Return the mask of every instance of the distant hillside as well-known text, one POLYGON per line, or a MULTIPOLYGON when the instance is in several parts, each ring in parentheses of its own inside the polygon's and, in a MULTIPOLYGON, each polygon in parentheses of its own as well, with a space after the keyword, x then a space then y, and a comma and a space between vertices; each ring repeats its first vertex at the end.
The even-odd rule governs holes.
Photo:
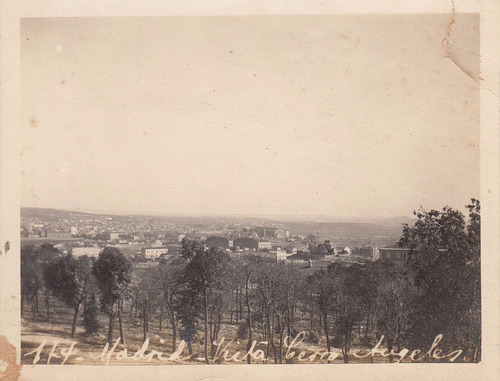
POLYGON ((399 226, 405 223, 411 224, 415 222, 417 220, 414 218, 412 218, 404 216, 400 216, 396 217, 392 217, 376 219, 372 222, 377 222, 386 226, 392 226, 397 225, 399 226))
POLYGON ((47 208, 22 207, 20 211, 21 213, 21 217, 29 218, 52 219, 63 219, 71 217, 80 216, 78 215, 85 216, 92 216, 97 214, 86 213, 75 211, 70 211, 57 209, 47 208))
POLYGON ((386 226, 381 224, 369 223, 327 222, 288 222, 287 227, 291 230, 292 234, 298 234, 305 235, 312 234, 317 236, 326 237, 334 236, 337 237, 346 237, 361 238, 377 236, 384 236, 388 233, 394 234, 394 229, 390 229, 386 226))
POLYGON ((400 217, 355 219, 339 222, 322 222, 300 221, 288 221, 284 223, 290 230, 292 234, 306 235, 311 234, 322 237, 350 237, 355 238, 380 237, 390 237, 399 239, 402 233, 402 227, 404 223, 412 224, 416 220, 405 216, 398 216, 400 217))
MULTIPOLYGON (((402 223, 411 223, 415 220, 404 216, 399 217, 383 218, 352 219, 348 220, 344 219, 339 222, 306 221, 301 219, 297 220, 255 219, 250 220, 243 217, 233 219, 244 220, 249 223, 261 223, 266 220, 270 223, 276 223, 284 225, 290 230, 293 235, 306 235, 313 234, 322 237, 341 237, 364 238, 377 236, 388 237, 401 237, 402 223)), ((113 214, 89 213, 85 212, 64 210, 49 208, 41 208, 23 207, 21 210, 21 217, 49 221, 74 218, 111 217, 115 220, 128 221, 132 221, 138 218, 148 217, 148 214, 131 216, 127 214, 119 215, 113 214)), ((189 217, 157 216, 152 217, 155 219, 161 219, 174 220, 179 222, 188 223, 193 225, 217 221, 224 218, 193 216, 189 217)))

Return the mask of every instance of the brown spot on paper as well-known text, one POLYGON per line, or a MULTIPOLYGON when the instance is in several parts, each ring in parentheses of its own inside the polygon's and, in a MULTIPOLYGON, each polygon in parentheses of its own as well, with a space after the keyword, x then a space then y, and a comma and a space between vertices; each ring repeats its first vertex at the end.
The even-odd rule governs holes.
POLYGON ((16 363, 16 350, 14 346, 9 342, 5 336, 0 336, 0 380, 5 381, 14 381, 19 379, 22 366, 16 363))

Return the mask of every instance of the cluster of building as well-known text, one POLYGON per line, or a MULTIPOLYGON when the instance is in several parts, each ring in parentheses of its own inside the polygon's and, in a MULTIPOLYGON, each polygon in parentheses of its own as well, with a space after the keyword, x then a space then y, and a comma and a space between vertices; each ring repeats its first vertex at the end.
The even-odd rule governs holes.
POLYGON ((237 253, 246 252, 251 252, 263 255, 275 256, 278 261, 286 260, 288 256, 297 254, 298 250, 295 246, 287 244, 279 245, 273 245, 273 242, 261 240, 259 241, 250 237, 242 237, 231 240, 224 237, 216 236, 211 236, 204 241, 206 248, 217 248, 237 253))
MULTIPOLYGON (((394 262, 399 266, 405 266, 408 258, 409 250, 402 248, 391 248, 335 246, 328 239, 320 243, 315 242, 315 237, 306 237, 302 240, 287 240, 288 231, 284 230, 281 234, 277 228, 259 227, 251 232, 256 234, 255 239, 253 234, 232 239, 222 236, 213 235, 207 238, 201 237, 200 241, 208 248, 216 248, 240 255, 247 253, 276 259, 277 261, 334 258, 347 261, 360 260, 374 261, 379 260, 394 262)), ((164 256, 180 254, 182 240, 189 237, 183 234, 179 235, 176 244, 158 238, 151 243, 151 237, 143 234, 134 234, 131 238, 133 242, 147 242, 135 256, 147 260, 155 260, 164 256)), ((91 257, 97 257, 102 249, 103 245, 94 244, 86 247, 72 247, 72 254, 77 257, 85 255, 91 257)), ((107 232, 105 237, 109 244, 128 244, 129 240, 123 240, 123 234, 119 232, 107 232)), ((53 235, 54 238, 61 239, 67 238, 67 235, 53 235)))
MULTIPOLYGON (((21 208, 21 237, 25 239, 63 239, 80 238, 100 240, 124 240, 133 241, 148 240, 148 235, 158 236, 162 235, 166 238, 173 240, 180 234, 199 239, 201 235, 212 235, 215 231, 225 236, 236 238, 249 232, 255 233, 253 226, 259 226, 260 219, 237 217, 227 217, 221 218, 213 217, 152 216, 130 215, 117 215, 95 214, 51 209, 21 208)), ((291 233, 277 223, 272 226, 254 229, 264 229, 266 236, 271 237, 286 238, 291 233)))
POLYGON ((71 231, 67 232, 68 231, 53 231, 45 229, 42 226, 42 228, 32 233, 25 238, 39 238, 44 239, 63 240, 67 240, 76 239, 76 238, 72 233, 71 231))
POLYGON ((333 247, 327 239, 325 242, 312 247, 313 252, 318 255, 331 255, 341 257, 357 257, 372 261, 376 261, 378 260, 395 263, 399 267, 406 267, 409 257, 410 249, 406 248, 392 247, 359 247, 355 248, 343 247, 333 247))
POLYGON ((212 247, 225 250, 236 255, 244 255, 250 253, 282 261, 289 260, 321 260, 370 261, 380 260, 393 262, 405 267, 410 252, 406 249, 393 247, 389 236, 376 236, 365 238, 362 242, 359 238, 339 237, 331 237, 332 241, 326 240, 319 242, 319 238, 311 234, 307 236, 293 235, 285 225, 269 222, 267 226, 260 225, 268 222, 246 219, 211 219, 167 218, 140 216, 110 216, 58 211, 35 211, 30 215, 22 217, 21 235, 25 240, 33 239, 48 240, 62 244, 67 251, 78 257, 82 256, 97 257, 104 246, 116 246, 138 259, 149 261, 158 259, 166 255, 174 256, 180 254, 182 240, 186 238, 199 240, 208 248, 212 247))
MULTIPOLYGON (((105 247, 93 246, 87 246, 85 247, 73 247, 71 250, 72 255, 75 257, 87 256, 90 257, 97 257, 103 249, 105 247)), ((165 255, 169 252, 169 247, 143 247, 141 250, 141 257, 145 259, 157 259, 165 255)))
POLYGON ((328 256, 339 258, 357 258, 372 261, 381 260, 395 263, 399 266, 405 266, 409 253, 409 249, 403 248, 396 248, 358 247, 354 248, 346 247, 336 247, 328 239, 321 243, 309 243, 308 245, 289 243, 282 245, 276 245, 271 241, 263 240, 259 240, 249 237, 243 237, 232 240, 219 236, 211 236, 204 241, 206 248, 217 248, 237 253, 246 252, 250 252, 259 255, 267 255, 271 257, 275 257, 277 261, 282 261, 291 258, 300 253, 309 255, 313 258, 324 258, 328 256))

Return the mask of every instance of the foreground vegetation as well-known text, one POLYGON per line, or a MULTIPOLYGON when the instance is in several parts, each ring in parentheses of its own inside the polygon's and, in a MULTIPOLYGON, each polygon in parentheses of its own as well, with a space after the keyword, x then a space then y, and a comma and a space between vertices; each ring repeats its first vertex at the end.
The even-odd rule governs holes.
MULTIPOLYGON (((178 351, 180 342, 186 343, 183 352, 190 362, 222 362, 221 350, 228 342, 233 353, 261 350, 262 356, 240 356, 237 361, 279 363, 289 363, 295 360, 289 355, 292 338, 299 337, 303 340, 297 346, 314 353, 338 353, 329 361, 398 361, 398 354, 405 348, 422 348, 422 361, 439 361, 440 357, 425 353, 438 335, 443 335, 438 347, 445 353, 461 350, 457 361, 476 362, 481 358, 480 295, 480 201, 472 200, 467 218, 457 211, 446 207, 441 211, 418 211, 415 225, 404 227, 400 245, 410 249, 408 265, 400 268, 380 260, 362 265, 333 263, 322 271, 291 263, 270 261, 259 257, 230 258, 227 253, 216 249, 205 249, 199 242, 184 240, 181 256, 162 260, 158 265, 145 269, 134 268, 129 260, 116 248, 106 247, 96 259, 65 256, 49 244, 22 247, 21 260, 23 335, 49 334, 57 337, 77 340, 90 349, 117 344, 122 348, 150 343, 149 349, 172 353, 178 351), (388 352, 388 356, 369 356, 361 360, 354 350, 375 348, 381 343, 388 352)), ((23 353, 37 345, 23 340, 23 353)))

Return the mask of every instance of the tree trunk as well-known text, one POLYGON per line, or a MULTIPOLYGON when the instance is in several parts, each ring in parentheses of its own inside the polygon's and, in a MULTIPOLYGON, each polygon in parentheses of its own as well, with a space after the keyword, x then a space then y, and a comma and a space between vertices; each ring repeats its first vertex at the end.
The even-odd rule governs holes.
POLYGON ((45 298, 46 309, 47 315, 47 322, 51 323, 50 322, 50 299, 49 294, 47 291, 45 298))
POLYGON ((205 334, 204 341, 204 348, 205 360, 207 364, 209 364, 208 351, 208 342, 209 338, 208 331, 208 297, 207 292, 208 291, 204 290, 204 336, 205 334))
POLYGON ((176 350, 177 331, 177 327, 175 323, 172 322, 172 351, 175 352, 176 350))
POLYGON ((209 319, 209 325, 208 332, 209 330, 209 335, 210 341, 209 339, 210 345, 210 355, 213 359, 213 329, 214 331, 213 324, 212 314, 210 311, 208 321, 209 319))
POLYGON ((169 320, 172 327, 172 352, 175 352, 176 350, 177 331, 177 327, 175 313, 171 307, 171 305, 166 302, 167 311, 167 315, 169 320))
POLYGON ((147 341, 146 340, 147 334, 147 306, 147 302, 144 302, 143 313, 142 311, 143 325, 143 342, 147 341))
POLYGON ((350 332, 352 331, 352 327, 351 326, 347 326, 349 327, 346 327, 346 331, 343 336, 342 352, 343 354, 343 362, 347 364, 349 360, 348 353, 349 353, 350 341, 350 332))
POLYGON ((118 304, 118 310, 119 328, 120 338, 120 342, 123 346, 125 343, 125 341, 123 329, 122 314, 123 305, 123 301, 119 301, 118 304))
POLYGON ((113 304, 110 308, 110 312, 108 313, 109 319, 108 331, 107 340, 108 343, 110 347, 111 346, 113 345, 113 334, 114 314, 114 306, 113 304))
POLYGON ((370 320, 370 313, 367 313, 366 323, 364 336, 365 336, 366 339, 368 336, 370 320))
MULTIPOLYGON (((387 335, 387 344, 388 352, 391 353, 393 348, 393 342, 392 337, 391 339, 389 335, 387 335)), ((389 362, 393 363, 393 357, 390 353, 389 356, 389 362)))
POLYGON ((241 321, 242 317, 242 312, 243 308, 242 301, 242 295, 241 288, 242 287, 238 286, 238 293, 239 297, 238 300, 238 304, 239 318, 241 321))
POLYGON ((282 333, 281 320, 278 314, 276 314, 277 322, 277 327, 279 334, 279 344, 278 359, 278 363, 282 364, 282 333))
MULTIPOLYGON (((268 337, 268 341, 273 351, 274 360, 275 364, 278 363, 277 358, 276 348, 274 342, 274 331, 273 333, 274 326, 273 322, 274 316, 274 313, 272 317, 269 316, 270 312, 271 313, 268 309, 268 314, 267 318, 268 322, 267 321, 268 337)), ((265 357, 269 357, 268 355, 265 357)))
MULTIPOLYGON (((247 351, 249 351, 251 347, 253 339, 252 334, 253 334, 252 329, 252 318, 250 306, 249 295, 249 282, 250 276, 248 276, 247 279, 245 287, 246 302, 247 308, 247 314, 248 334, 247 351)), ((251 356, 247 356, 247 363, 251 365, 251 356)))
POLYGON ((331 350, 330 341, 328 331, 328 327, 327 314, 325 311, 323 314, 323 325, 326 341, 327 349, 329 353, 331 350))
POLYGON ((401 350, 400 340, 401 332, 401 325, 400 320, 398 317, 397 329, 396 344, 398 352, 401 350))
POLYGON ((71 338, 73 338, 76 330, 77 317, 78 315, 80 305, 79 303, 75 306, 74 311, 74 313, 72 325, 71 338))
MULTIPOLYGON (((238 289, 236 289, 236 292, 233 292, 234 296, 234 308, 235 318, 235 322, 238 323, 238 307, 237 309, 238 303, 238 289)), ((232 316, 233 314, 231 311, 231 319, 232 321, 232 316)), ((233 306, 230 308, 233 309, 233 306)))
POLYGON ((130 319, 132 318, 132 314, 134 309, 135 303, 135 301, 133 301, 131 305, 130 312, 129 310, 129 315, 130 319))
POLYGON ((310 302, 309 300, 310 308, 310 329, 312 333, 314 330, 314 306, 313 295, 311 292, 310 297, 310 302))
POLYGON ((160 308, 159 325, 159 329, 160 333, 162 329, 162 325, 163 309, 163 305, 164 304, 160 303, 160 308))
POLYGON ((282 364, 283 362, 283 348, 284 332, 282 329, 280 332, 280 340, 279 357, 279 363, 282 364))

